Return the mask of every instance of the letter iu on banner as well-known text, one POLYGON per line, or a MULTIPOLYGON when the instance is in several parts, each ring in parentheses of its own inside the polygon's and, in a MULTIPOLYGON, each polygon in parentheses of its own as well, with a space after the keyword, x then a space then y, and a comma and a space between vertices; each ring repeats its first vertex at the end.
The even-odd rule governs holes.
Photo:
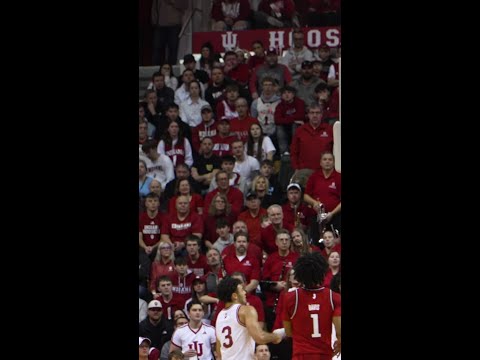
POLYGON ((225 51, 229 51, 234 49, 236 47, 237 39, 237 34, 233 34, 231 31, 227 31, 226 34, 223 34, 221 35, 222 39, 222 46, 224 47, 225 51))

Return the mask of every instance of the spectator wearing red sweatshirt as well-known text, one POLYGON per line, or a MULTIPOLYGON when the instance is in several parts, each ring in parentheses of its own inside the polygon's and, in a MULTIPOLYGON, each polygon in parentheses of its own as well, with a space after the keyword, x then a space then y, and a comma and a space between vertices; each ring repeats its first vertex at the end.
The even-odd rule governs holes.
POLYGON ((236 81, 242 88, 246 88, 248 84, 250 75, 250 70, 248 65, 244 63, 239 63, 237 55, 234 51, 227 51, 224 56, 224 60, 225 64, 223 69, 225 76, 229 77, 232 80, 236 81))
POLYGON ((315 170, 319 167, 321 155, 324 151, 333 151, 333 126, 327 123, 321 123, 323 113, 320 104, 312 104, 308 111, 307 117, 309 122, 299 127, 294 134, 290 149, 291 155, 291 165, 294 170, 308 169, 315 170))
POLYGON ((192 144, 191 144, 197 155, 200 151, 200 145, 203 138, 208 137, 214 137, 217 133, 217 128, 213 114, 211 106, 209 105, 203 105, 201 109, 201 113, 202 121, 199 125, 192 129, 192 144))
POLYGON ((265 61, 265 49, 263 43, 259 40, 255 40, 252 44, 252 49, 254 53, 254 55, 250 57, 247 64, 249 67, 251 73, 253 73, 256 67, 259 65, 263 64, 265 61))
POLYGON ((321 83, 316 86, 315 90, 316 96, 317 94, 319 104, 323 107, 323 112, 322 123, 328 123, 333 125, 335 121, 339 120, 339 92, 337 87, 332 91, 330 87, 327 84, 321 83))
POLYGON ((297 90, 293 87, 288 85, 281 89, 281 100, 275 109, 275 115, 274 115, 280 154, 288 153, 289 144, 291 144, 293 134, 294 134, 297 127, 304 124, 305 116, 305 104, 303 100, 295 96, 297 90))
POLYGON ((213 0, 211 15, 214 21, 212 30, 216 31, 237 30, 244 30, 250 27, 249 19, 251 15, 251 8, 248 0, 213 0))

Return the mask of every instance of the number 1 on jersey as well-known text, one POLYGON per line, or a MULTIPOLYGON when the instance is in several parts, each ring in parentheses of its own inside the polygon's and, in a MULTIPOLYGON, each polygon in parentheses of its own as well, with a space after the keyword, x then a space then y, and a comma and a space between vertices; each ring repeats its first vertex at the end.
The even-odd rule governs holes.
POLYGON ((317 314, 310 314, 311 319, 312 317, 313 323, 313 329, 312 338, 317 338, 321 337, 321 335, 319 331, 319 315, 317 314))

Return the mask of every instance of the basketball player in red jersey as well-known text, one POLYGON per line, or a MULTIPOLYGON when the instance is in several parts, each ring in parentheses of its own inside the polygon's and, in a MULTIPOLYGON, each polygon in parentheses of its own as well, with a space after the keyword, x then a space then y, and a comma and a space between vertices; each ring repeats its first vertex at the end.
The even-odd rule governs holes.
POLYGON ((293 355, 292 360, 331 360, 333 356, 341 354, 341 296, 322 285, 328 266, 327 262, 319 252, 312 252, 299 257, 294 267, 295 277, 303 286, 285 294, 283 321, 286 335, 293 338, 293 355), (332 321, 335 327, 337 339, 332 349, 331 343, 332 329, 332 321))

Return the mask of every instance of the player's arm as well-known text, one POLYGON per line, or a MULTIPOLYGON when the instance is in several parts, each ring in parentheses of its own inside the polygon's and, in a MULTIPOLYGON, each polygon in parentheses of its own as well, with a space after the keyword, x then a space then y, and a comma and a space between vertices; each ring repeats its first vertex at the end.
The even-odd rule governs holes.
POLYGON ((285 321, 284 319, 283 323, 286 335, 286 336, 291 337, 292 337, 293 333, 292 332, 291 322, 289 321, 285 321))
POLYGON ((221 350, 221 344, 219 339, 217 336, 216 345, 216 353, 213 355, 215 355, 215 359, 217 360, 221 360, 221 353, 220 348, 221 350))
POLYGON ((248 285, 246 285, 245 290, 248 294, 249 293, 253 291, 258 287, 259 281, 255 279, 251 279, 251 280, 248 285))
POLYGON ((258 322, 258 316, 257 312, 253 306, 245 305, 240 307, 239 311, 239 315, 240 319, 246 326, 249 333, 257 344, 261 344, 263 345, 271 342, 275 344, 280 343, 282 339, 280 335, 275 334, 266 332, 262 330, 258 322))
POLYGON ((341 352, 341 316, 335 316, 331 319, 334 325, 337 339, 334 344, 333 353, 338 356, 341 352))

